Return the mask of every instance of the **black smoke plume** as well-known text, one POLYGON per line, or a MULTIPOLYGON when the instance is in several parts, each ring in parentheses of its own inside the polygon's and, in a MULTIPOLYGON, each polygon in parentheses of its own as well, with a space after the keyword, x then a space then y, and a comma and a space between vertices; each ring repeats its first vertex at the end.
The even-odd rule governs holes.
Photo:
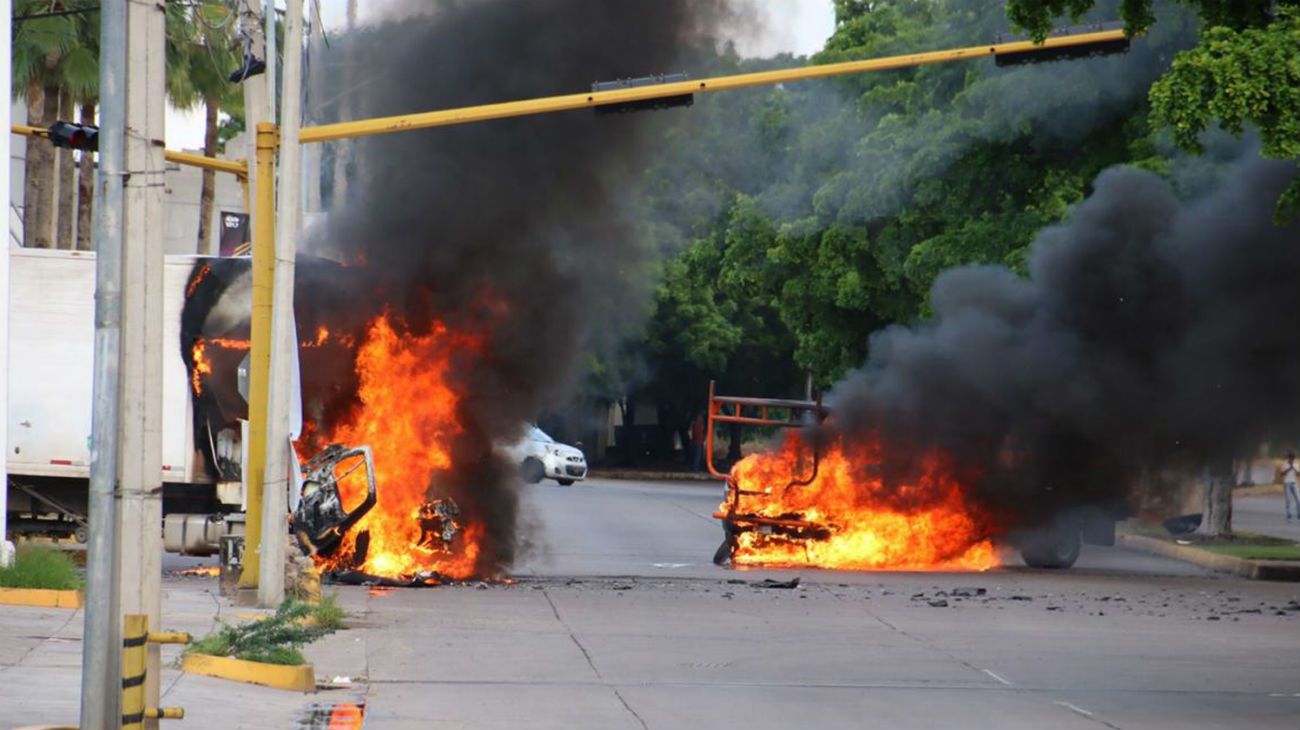
POLYGON ((947 272, 935 283, 933 323, 917 328, 894 327, 874 335, 867 364, 832 391, 835 429, 846 438, 878 438, 884 443, 889 479, 904 481, 927 454, 945 453, 980 503, 1013 521, 1008 527, 1035 526, 1062 509, 1122 501, 1143 469, 1176 465, 1193 469, 1252 452, 1263 439, 1295 437, 1300 423, 1300 341, 1291 326, 1300 307, 1300 223, 1277 227, 1272 221, 1277 196, 1296 173, 1296 165, 1250 158, 1229 170, 1213 193, 1183 203, 1157 175, 1131 168, 1108 169, 1095 182, 1095 192, 1062 223, 1039 234, 1026 280, 1001 267, 966 267, 947 272))
MULTIPOLYGON (((639 313, 648 278, 634 212, 634 182, 656 152, 649 133, 658 122, 650 115, 596 116, 587 111, 380 136, 361 142, 354 153, 357 164, 346 206, 332 212, 327 230, 310 245, 350 261, 363 261, 354 273, 362 283, 347 294, 353 306, 373 314, 390 310, 413 335, 428 332, 434 321, 487 335, 487 351, 458 360, 453 378, 466 431, 453 446, 454 468, 432 488, 487 524, 485 571, 509 565, 516 553, 518 469, 493 455, 493 443, 517 437, 524 422, 562 401, 578 375, 584 349, 603 330, 639 313)), ((684 0, 554 0, 542 3, 519 0, 478 0, 404 4, 393 13, 402 19, 355 33, 352 70, 361 83, 352 99, 358 117, 382 116, 583 91, 596 81, 684 70, 727 12, 725 3, 684 0)))

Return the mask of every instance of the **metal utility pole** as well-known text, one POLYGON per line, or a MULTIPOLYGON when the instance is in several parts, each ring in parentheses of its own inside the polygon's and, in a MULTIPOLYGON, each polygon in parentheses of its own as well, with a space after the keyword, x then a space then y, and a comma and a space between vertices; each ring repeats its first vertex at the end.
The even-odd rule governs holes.
POLYGON ((284 599, 284 580, 287 540, 286 516, 288 509, 289 469, 292 462, 290 412, 298 379, 293 376, 297 342, 293 308, 296 246, 302 206, 301 171, 301 147, 297 138, 301 120, 301 89, 303 0, 287 0, 285 51, 281 105, 280 152, 271 335, 271 376, 268 383, 268 413, 266 423, 266 463, 264 480, 260 580, 258 587, 258 603, 265 607, 277 606, 284 599))
MULTIPOLYGON (((161 611, 162 485, 163 261, 162 217, 165 182, 164 142, 165 124, 165 6, 161 3, 129 2, 127 20, 126 133, 123 217, 120 380, 117 533, 120 573, 116 628, 120 628, 123 614, 147 615, 151 631, 158 631, 161 611)), ((148 647, 145 699, 147 707, 159 707, 160 647, 154 643, 148 647)), ((157 719, 146 719, 145 728, 157 727, 157 719)))
POLYGON ((95 329, 92 432, 90 452, 89 529, 83 645, 80 728, 117 728, 119 690, 116 681, 120 664, 120 633, 116 625, 118 584, 116 567, 114 491, 117 477, 118 386, 121 319, 121 263, 125 133, 127 46, 127 0, 103 0, 101 5, 100 114, 98 201, 93 238, 96 255, 95 329))

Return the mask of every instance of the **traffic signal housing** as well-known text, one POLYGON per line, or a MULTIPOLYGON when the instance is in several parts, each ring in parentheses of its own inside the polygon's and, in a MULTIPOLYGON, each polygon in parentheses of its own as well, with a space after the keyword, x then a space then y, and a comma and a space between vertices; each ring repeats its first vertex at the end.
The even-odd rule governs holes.
POLYGON ((98 126, 61 121, 57 121, 48 128, 48 136, 52 144, 57 147, 94 152, 98 150, 98 135, 99 131, 98 126))
MULTIPOLYGON (((694 94, 684 94, 675 96, 602 105, 595 107, 595 114, 602 115, 666 109, 692 106, 694 102, 694 94)), ((685 72, 593 83, 592 92, 604 92, 684 82, 690 79, 685 72)))

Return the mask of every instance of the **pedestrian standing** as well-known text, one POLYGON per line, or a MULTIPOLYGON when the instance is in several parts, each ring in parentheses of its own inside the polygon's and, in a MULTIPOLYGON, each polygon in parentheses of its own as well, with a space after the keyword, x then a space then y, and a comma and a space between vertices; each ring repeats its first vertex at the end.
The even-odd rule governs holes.
POLYGON ((1284 492, 1284 498, 1287 522, 1292 522, 1292 501, 1296 504, 1295 515, 1300 518, 1300 492, 1297 487, 1297 480, 1298 472, 1294 452, 1287 454, 1287 460, 1281 470, 1284 492))
POLYGON ((692 469, 694 471, 701 471, 704 460, 706 433, 706 420, 703 413, 698 413, 691 425, 691 430, 690 434, 694 455, 692 469))

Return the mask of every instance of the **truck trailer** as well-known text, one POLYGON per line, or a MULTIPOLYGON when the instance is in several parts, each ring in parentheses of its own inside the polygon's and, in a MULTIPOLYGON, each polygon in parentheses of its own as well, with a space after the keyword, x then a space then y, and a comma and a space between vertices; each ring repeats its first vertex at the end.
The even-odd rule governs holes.
MULTIPOLYGON (((10 535, 86 539, 93 380, 95 253, 59 250, 10 249, 10 334, 8 432, 8 527, 10 535)), ((196 416, 196 392, 182 346, 182 312, 196 273, 206 259, 194 256, 166 256, 164 267, 161 470, 165 546, 168 551, 200 555, 215 554, 222 536, 243 534, 244 493, 242 478, 242 429, 237 425, 212 434, 196 416)))

